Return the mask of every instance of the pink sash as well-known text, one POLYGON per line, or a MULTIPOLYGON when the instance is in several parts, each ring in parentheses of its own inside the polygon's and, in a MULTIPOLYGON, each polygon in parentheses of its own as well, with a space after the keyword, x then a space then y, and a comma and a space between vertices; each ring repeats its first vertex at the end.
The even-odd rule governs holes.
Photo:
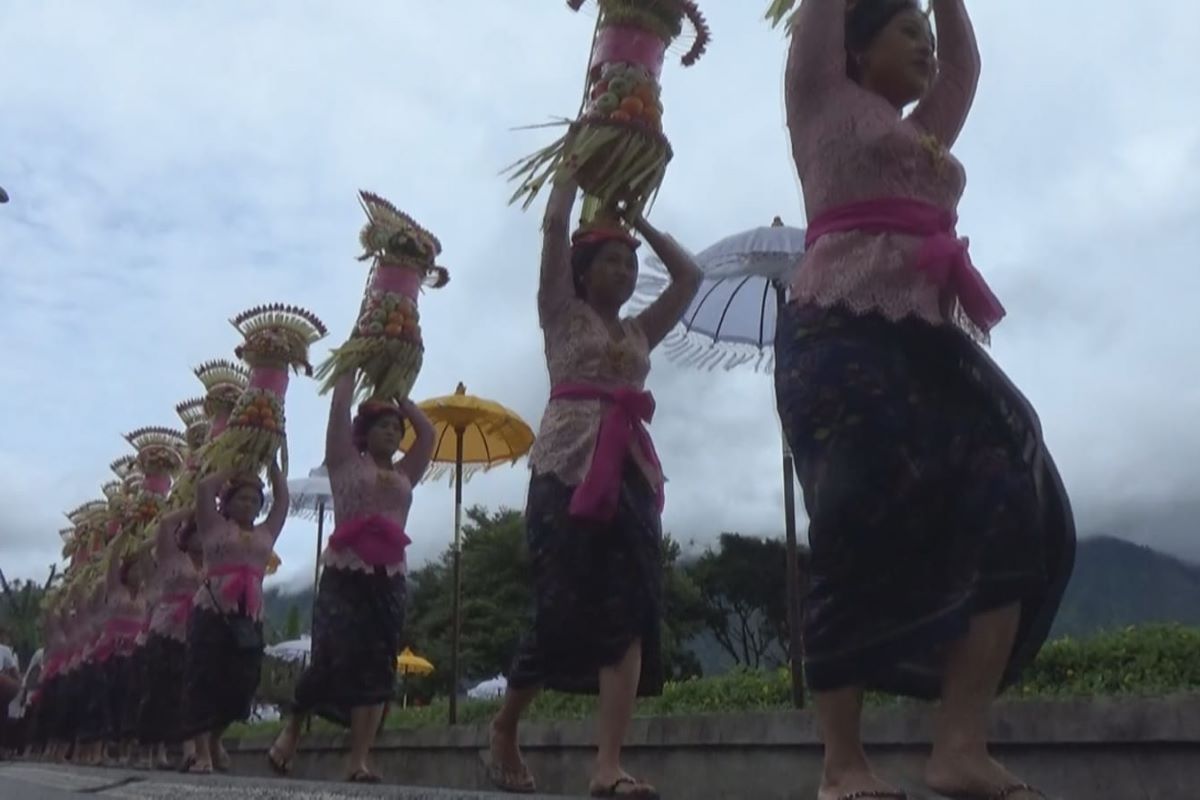
POLYGON ((806 235, 806 249, 829 233, 858 232, 871 234, 892 233, 920 237, 923 241, 913 266, 938 286, 951 290, 957 297, 965 313, 980 330, 987 334, 1005 315, 1005 310, 970 259, 967 240, 958 238, 956 231, 957 213, 922 201, 902 198, 885 198, 848 204, 830 209, 810 222, 806 235))
POLYGON ((602 522, 611 520, 618 510, 624 461, 635 441, 643 455, 658 472, 657 501, 660 514, 664 506, 665 497, 661 480, 661 467, 651 438, 645 424, 652 420, 655 408, 654 396, 648 391, 637 391, 627 388, 610 389, 588 384, 567 382, 554 387, 551 392, 551 400, 600 400, 608 403, 609 407, 601 422, 590 467, 582 482, 577 486, 570 502, 569 513, 578 518, 602 522))
POLYGON ((398 524, 380 515, 370 515, 355 518, 338 525, 328 543, 329 548, 334 551, 349 550, 370 567, 390 566, 405 563, 405 551, 411 540, 398 524))
POLYGON ((231 563, 212 567, 206 572, 210 578, 228 578, 223 583, 220 595, 229 604, 236 605, 239 600, 244 600, 247 614, 251 617, 257 617, 262 607, 262 582, 265 571, 252 565, 231 563))
POLYGON ((167 617, 171 624, 178 627, 186 626, 194 604, 194 594, 175 593, 162 596, 161 603, 172 607, 167 617))

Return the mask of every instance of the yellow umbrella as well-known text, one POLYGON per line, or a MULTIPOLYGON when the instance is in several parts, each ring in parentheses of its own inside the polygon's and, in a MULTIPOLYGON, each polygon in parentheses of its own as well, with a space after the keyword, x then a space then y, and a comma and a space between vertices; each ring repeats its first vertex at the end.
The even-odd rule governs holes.
MULTIPOLYGON (((460 603, 461 597, 461 530, 462 488, 465 467, 469 475, 505 463, 514 464, 530 450, 534 440, 534 432, 516 413, 497 403, 467 394, 464 386, 460 381, 454 394, 430 399, 417 404, 434 425, 436 436, 433 460, 440 468, 430 472, 429 478, 442 473, 453 465, 453 482, 455 489, 455 514, 453 548, 453 594, 451 658, 452 688, 450 699, 449 722, 454 725, 457 719, 457 689, 459 678, 460 603)), ((415 432, 409 427, 399 449, 406 451, 415 443, 415 432)))
POLYGON ((406 675, 412 674, 422 676, 431 674, 434 670, 434 666, 428 660, 413 653, 411 649, 406 647, 401 654, 397 656, 396 661, 397 672, 406 675))

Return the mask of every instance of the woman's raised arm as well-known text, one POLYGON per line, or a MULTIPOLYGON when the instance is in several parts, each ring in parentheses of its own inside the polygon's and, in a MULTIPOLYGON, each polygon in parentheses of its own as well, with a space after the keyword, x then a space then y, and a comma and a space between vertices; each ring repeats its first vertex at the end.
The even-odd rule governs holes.
POLYGON ((543 239, 538 296, 538 309, 540 321, 543 326, 560 313, 575 294, 570 262, 570 219, 578 189, 577 183, 572 179, 554 183, 548 199, 542 227, 543 239))
POLYGON ((791 39, 785 72, 785 101, 788 121, 812 117, 833 91, 850 81, 846 74, 845 31, 846 0, 803 0, 791 20, 790 35, 791 39))
POLYGON ((910 119, 921 128, 936 138, 947 149, 953 146, 965 123, 974 99, 981 69, 981 61, 972 25, 963 0, 932 0, 938 35, 937 74, 929 91, 912 112, 910 119))

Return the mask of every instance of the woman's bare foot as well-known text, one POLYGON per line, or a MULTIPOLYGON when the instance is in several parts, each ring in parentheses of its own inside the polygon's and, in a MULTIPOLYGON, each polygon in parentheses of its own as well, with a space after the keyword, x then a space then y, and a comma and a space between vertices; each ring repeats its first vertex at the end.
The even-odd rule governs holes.
POLYGON ((212 760, 213 765, 218 772, 229 772, 232 766, 231 758, 223 744, 219 740, 214 743, 215 748, 212 760))
POLYGON ((490 740, 489 744, 490 762, 488 769, 490 779, 500 790, 516 793, 532 793, 536 788, 535 781, 522 757, 516 732, 498 726, 493 722, 490 728, 490 740))
MULTIPOLYGON (((935 751, 925 768, 925 782, 930 789, 941 794, 951 795, 962 793, 980 794, 986 796, 1023 782, 986 753, 952 753, 935 751)), ((1042 800, 1043 796, 1031 791, 1017 791, 1007 796, 1004 800, 1042 800)))
POLYGON ((843 796, 857 792, 865 792, 892 793, 897 800, 906 797, 903 792, 879 778, 868 766, 843 771, 833 772, 827 769, 824 773, 818 795, 819 800, 837 800, 843 796))

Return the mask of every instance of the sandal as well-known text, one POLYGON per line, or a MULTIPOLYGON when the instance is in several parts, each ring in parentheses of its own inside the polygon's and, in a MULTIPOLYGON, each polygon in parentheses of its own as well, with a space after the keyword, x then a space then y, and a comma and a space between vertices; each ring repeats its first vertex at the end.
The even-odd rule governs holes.
POLYGON ((502 792, 513 794, 532 794, 536 792, 536 783, 526 764, 522 762, 518 770, 506 769, 497 762, 493 761, 487 765, 487 777, 494 787, 502 792))
POLYGON ((367 770, 357 770, 346 779, 348 783, 375 784, 382 783, 382 777, 367 770))
POLYGON ((278 757, 276 748, 273 744, 268 750, 267 759, 268 765, 272 772, 278 776, 285 777, 290 774, 291 766, 291 759, 282 759, 278 757))
POLYGON ((884 790, 860 790, 839 796, 836 800, 866 800, 870 798, 874 800, 908 800, 908 794, 902 791, 884 790))
POLYGON ((622 777, 606 788, 602 787, 591 788, 589 794, 593 798, 631 798, 635 800, 660 800, 660 795, 652 786, 640 782, 628 777, 622 777), (621 786, 633 786, 629 791, 619 791, 621 786))
POLYGON ((950 800, 1008 800, 1012 795, 1022 792, 1033 794, 1044 800, 1050 800, 1045 793, 1033 786, 1025 783, 1015 783, 993 791, 983 792, 962 791, 948 792, 943 791, 937 793, 950 800))

